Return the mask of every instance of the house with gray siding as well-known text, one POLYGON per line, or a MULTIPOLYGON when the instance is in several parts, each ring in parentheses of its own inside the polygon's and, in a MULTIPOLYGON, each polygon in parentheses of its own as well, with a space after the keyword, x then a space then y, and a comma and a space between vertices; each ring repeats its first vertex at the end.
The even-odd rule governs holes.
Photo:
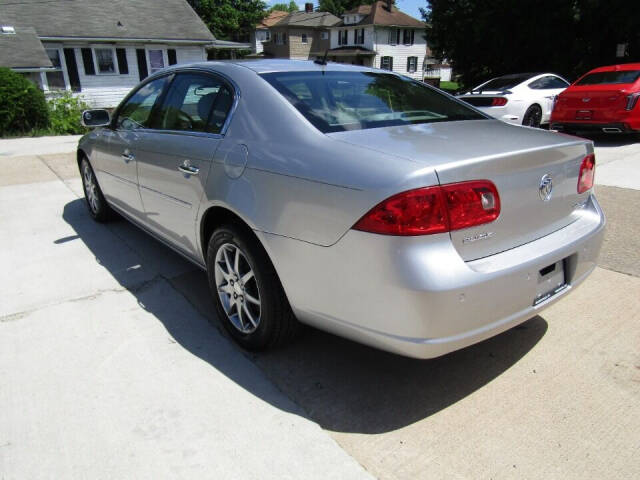
MULTIPOLYGON (((16 1, 0 0, 0 65, 22 73, 40 86, 48 95, 67 90, 82 96, 86 102, 95 107, 115 107, 132 87, 147 76, 169 65, 207 60, 207 47, 215 46, 217 41, 202 21, 185 0, 48 0, 24 0, 16 1)), ((221 48, 229 48, 229 42, 222 42, 221 48)))

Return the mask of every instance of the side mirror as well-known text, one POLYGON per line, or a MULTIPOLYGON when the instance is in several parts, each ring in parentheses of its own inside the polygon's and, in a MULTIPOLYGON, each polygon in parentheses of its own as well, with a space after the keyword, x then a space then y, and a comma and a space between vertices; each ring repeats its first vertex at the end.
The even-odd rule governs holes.
POLYGON ((81 122, 83 126, 88 127, 99 127, 108 126, 110 123, 110 116, 108 111, 103 109, 95 109, 93 110, 89 110, 83 111, 82 116, 81 122))

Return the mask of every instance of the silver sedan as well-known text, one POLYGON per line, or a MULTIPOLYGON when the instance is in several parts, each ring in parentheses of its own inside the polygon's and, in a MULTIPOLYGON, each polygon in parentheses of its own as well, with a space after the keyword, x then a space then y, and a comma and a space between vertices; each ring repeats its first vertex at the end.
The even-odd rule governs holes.
POLYGON ((592 143, 578 138, 502 123, 435 89, 393 73, 361 67, 296 61, 265 60, 261 61, 210 62, 171 68, 154 74, 136 87, 110 116, 105 110, 84 111, 83 122, 95 128, 79 141, 78 156, 89 212, 97 221, 106 221, 114 210, 207 271, 218 319, 241 345, 252 350, 281 345, 294 337, 301 322, 388 351, 419 358, 435 357, 486 339, 529 319, 576 287, 594 268, 603 237, 605 219, 593 193, 595 162, 592 143))

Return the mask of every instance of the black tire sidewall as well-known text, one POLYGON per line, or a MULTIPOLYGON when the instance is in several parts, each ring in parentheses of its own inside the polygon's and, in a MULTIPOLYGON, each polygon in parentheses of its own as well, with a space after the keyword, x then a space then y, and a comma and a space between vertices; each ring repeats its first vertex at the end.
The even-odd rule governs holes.
POLYGON ((540 107, 536 105, 531 105, 526 111, 524 116, 523 119, 523 125, 528 126, 535 128, 540 128, 542 117, 542 111, 540 107), (530 125, 528 120, 529 118, 530 117, 534 115, 534 112, 538 112, 539 118, 540 116, 540 121, 535 125, 530 125))
POLYGON ((270 343, 278 322, 276 305, 278 294, 277 288, 281 288, 274 279, 274 272, 265 253, 250 240, 248 235, 235 226, 224 226, 215 230, 209 241, 207 251, 207 273, 211 292, 216 309, 218 319, 233 338, 244 347, 250 350, 260 350, 266 348, 270 343), (254 273, 259 291, 261 305, 260 322, 256 330, 248 334, 240 332, 231 322, 228 318, 218 295, 215 277, 215 260, 218 249, 223 245, 229 243, 237 246, 243 253, 254 273))

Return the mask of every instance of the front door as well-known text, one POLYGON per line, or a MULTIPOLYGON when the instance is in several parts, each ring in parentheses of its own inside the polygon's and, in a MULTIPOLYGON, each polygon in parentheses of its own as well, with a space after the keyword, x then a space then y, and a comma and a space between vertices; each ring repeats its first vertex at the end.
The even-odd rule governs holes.
POLYGON ((142 219, 143 210, 138 187, 136 154, 141 132, 148 128, 152 110, 159 99, 168 79, 164 77, 150 82, 144 85, 131 96, 127 100, 117 112, 113 125, 113 129, 105 129, 103 134, 107 141, 106 150, 101 160, 101 173, 99 180, 103 186, 104 195, 110 203, 137 219, 142 219))
POLYGON ((186 253, 197 257, 197 241, 198 229, 195 223, 214 154, 222 138, 221 131, 233 101, 233 90, 225 81, 213 75, 196 72, 183 72, 175 75, 168 92, 154 117, 153 129, 141 133, 136 154, 138 165, 138 181, 147 225, 171 243, 186 253))

